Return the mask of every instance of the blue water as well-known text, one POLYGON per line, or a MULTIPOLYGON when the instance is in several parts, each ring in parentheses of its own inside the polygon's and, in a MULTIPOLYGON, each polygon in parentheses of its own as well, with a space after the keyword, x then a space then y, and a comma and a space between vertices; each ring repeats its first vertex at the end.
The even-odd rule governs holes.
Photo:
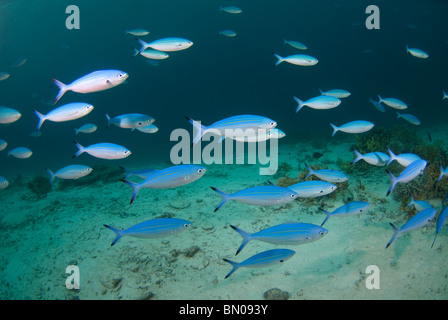
MULTIPOLYGON (((19 110, 23 114, 19 122, 0 126, 0 137, 8 142, 7 151, 14 146, 28 146, 33 152, 33 157, 23 160, 7 157, 4 150, 0 155, 0 175, 7 177, 13 189, 17 175, 47 177, 44 168, 58 169, 74 162, 73 128, 88 122, 98 124, 98 131, 92 134, 80 134, 75 139, 83 145, 101 142, 111 142, 126 146, 133 154, 126 159, 110 161, 98 159, 84 154, 75 163, 135 168, 163 167, 170 165, 170 151, 175 142, 170 141, 170 134, 175 128, 193 129, 183 116, 202 121, 206 125, 236 114, 258 114, 274 119, 287 136, 281 140, 280 146, 295 146, 310 139, 328 141, 332 131, 329 122, 339 125, 352 120, 370 120, 377 127, 390 128, 397 124, 395 113, 390 107, 385 114, 378 112, 369 102, 369 97, 396 97, 408 102, 409 112, 420 118, 424 132, 445 124, 448 101, 442 101, 442 89, 447 90, 448 19, 448 3, 444 1, 299 1, 289 0, 267 1, 169 1, 165 0, 93 1, 75 1, 80 11, 80 30, 68 30, 64 24, 68 16, 64 11, 73 1, 16 1, 2 0, 0 4, 0 70, 10 70, 10 78, 0 82, 0 104, 19 110), (130 74, 127 83, 106 91, 86 94, 67 92, 56 106, 71 102, 83 101, 95 105, 93 112, 84 118, 65 123, 44 122, 41 138, 30 137, 38 122, 33 109, 45 114, 55 107, 41 102, 53 100, 59 90, 51 82, 52 77, 66 84, 90 72, 103 69, 120 69, 130 74), (140 48, 133 35, 122 35, 125 28, 147 28, 151 34, 141 38, 148 41, 166 37, 183 37, 195 43, 187 50, 169 53, 171 57, 154 66, 141 56, 132 57, 133 48, 140 48), (145 134, 114 127, 106 129, 105 111, 112 116, 133 112, 144 113, 154 117, 160 130, 154 134, 145 134), (296 104, 293 95, 303 100, 319 95, 319 89, 328 90, 338 88, 352 92, 338 108, 320 111, 304 107, 295 115, 296 104), (315 56, 320 61, 316 66, 304 67, 283 63, 274 68, 274 52, 282 56, 299 53, 315 56), (366 7, 372 3, 380 8, 380 30, 369 30, 365 27, 366 7), (429 53, 429 59, 418 59, 406 53, 405 44, 423 49, 429 53), (243 13, 234 15, 218 11, 218 6, 226 4, 242 7, 243 13), (283 44, 283 39, 302 41, 309 47, 303 52, 283 44), (217 35, 221 29, 234 29, 238 34, 233 39, 217 35), (20 58, 28 58, 24 66, 9 69, 8 64, 20 58)), ((3 289, 6 299, 65 298, 57 295, 24 295, 3 289)), ((131 190, 117 181, 123 192, 123 203, 127 203, 131 190)), ((220 187, 226 188, 221 178, 216 178, 220 187)), ((259 176, 254 176, 253 184, 262 181, 259 176)), ((160 201, 169 201, 159 192, 160 201)), ((8 256, 3 255, 4 264, 8 263, 8 256)), ((223 276, 228 266, 221 266, 223 276)), ((338 132, 340 140, 348 138, 338 132)), ((188 188, 194 195, 201 192, 188 188)), ((1 202, 9 199, 0 194, 1 202)), ((185 296, 173 294, 174 299, 185 296)), ((219 200, 212 194, 213 202, 219 200)), ((107 230, 98 229, 103 235, 107 230)))

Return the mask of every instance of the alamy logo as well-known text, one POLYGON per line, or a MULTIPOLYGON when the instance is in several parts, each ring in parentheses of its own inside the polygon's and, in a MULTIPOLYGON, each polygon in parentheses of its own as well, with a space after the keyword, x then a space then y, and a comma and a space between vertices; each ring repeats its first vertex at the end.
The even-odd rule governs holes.
POLYGON ((207 130, 206 134, 192 144, 192 140, 188 131, 184 129, 176 129, 171 133, 170 140, 179 142, 171 148, 170 159, 173 164, 217 164, 259 164, 263 166, 259 168, 260 175, 272 175, 276 173, 278 168, 278 137, 275 137, 273 133, 264 129, 255 130, 251 129, 243 130, 239 129, 233 130, 229 129, 225 129, 224 135, 221 131, 215 130, 207 130), (206 141, 210 141, 213 135, 213 140, 207 144, 202 148, 202 142, 206 141))
POLYGON ((70 30, 75 29, 80 29, 80 11, 78 6, 74 5, 68 5, 66 9, 66 14, 70 14, 71 15, 67 17, 66 22, 66 28, 70 30))

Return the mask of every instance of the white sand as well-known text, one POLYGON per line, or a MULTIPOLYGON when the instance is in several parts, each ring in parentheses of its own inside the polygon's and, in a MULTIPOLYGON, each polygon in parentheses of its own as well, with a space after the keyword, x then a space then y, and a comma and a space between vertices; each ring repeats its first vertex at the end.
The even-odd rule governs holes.
MULTIPOLYGON (((260 176, 256 165, 211 165, 203 178, 189 185, 169 190, 141 190, 133 205, 128 205, 132 189, 119 181, 102 185, 82 186, 58 191, 57 187, 42 200, 33 200, 26 186, 8 188, 1 193, 1 248, 0 271, 1 275, 0 296, 5 299, 139 299, 152 297, 152 299, 263 299, 263 293, 273 287, 288 291, 291 299, 447 299, 448 269, 447 251, 448 232, 445 225, 433 249, 430 248, 435 232, 435 221, 423 229, 401 237, 387 250, 385 246, 393 234, 389 221, 400 227, 407 219, 391 195, 384 204, 377 200, 385 197, 389 184, 384 168, 373 167, 369 174, 361 177, 350 176, 349 190, 329 199, 325 196, 312 203, 300 199, 281 207, 258 207, 230 201, 214 214, 213 209, 221 202, 221 197, 208 187, 213 186, 229 193, 277 179, 267 176, 260 176), (326 215, 317 209, 321 204, 330 212, 343 204, 343 197, 350 194, 358 201, 361 196, 372 204, 364 215, 343 218, 331 217, 324 226, 330 231, 323 239, 306 245, 285 247, 296 251, 296 256, 280 265, 262 269, 240 268, 228 279, 223 279, 232 267, 221 258, 241 261, 259 252, 280 246, 252 240, 236 258, 235 253, 243 238, 228 225, 236 225, 246 231, 253 232, 287 221, 298 221, 321 225, 326 215), (171 238, 151 240, 124 237, 114 247, 109 246, 115 237, 113 232, 103 227, 103 223, 123 229, 164 214, 192 221, 193 228, 171 238), (67 290, 65 268, 72 263, 79 266, 81 290, 67 290), (366 289, 366 267, 370 265, 377 265, 380 271, 380 290, 366 289), (197 245, 200 249, 192 258, 181 253, 197 245), (366 190, 357 190, 359 178, 366 190)), ((354 158, 350 150, 351 140, 341 138, 328 143, 327 148, 319 151, 325 155, 318 160, 311 157, 316 150, 309 144, 287 145, 280 141, 280 163, 287 162, 292 166, 291 177, 305 170, 304 161, 313 164, 329 162, 329 168, 338 169, 334 162, 340 157, 348 161, 354 158)), ((439 199, 432 203, 439 206, 439 199)))

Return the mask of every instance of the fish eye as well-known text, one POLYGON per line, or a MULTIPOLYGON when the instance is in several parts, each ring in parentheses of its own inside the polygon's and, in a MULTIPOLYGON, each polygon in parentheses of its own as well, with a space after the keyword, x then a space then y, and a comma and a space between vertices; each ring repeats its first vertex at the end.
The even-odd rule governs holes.
POLYGON ((294 198, 297 196, 295 194, 290 194, 292 195, 289 197, 294 198))
POLYGON ((202 173, 205 172, 205 169, 198 169, 197 171, 198 173, 202 173))
POLYGON ((322 231, 318 233, 321 235, 324 235, 324 232, 322 231))
POLYGON ((184 224, 185 229, 186 228, 190 227, 190 224, 184 224))

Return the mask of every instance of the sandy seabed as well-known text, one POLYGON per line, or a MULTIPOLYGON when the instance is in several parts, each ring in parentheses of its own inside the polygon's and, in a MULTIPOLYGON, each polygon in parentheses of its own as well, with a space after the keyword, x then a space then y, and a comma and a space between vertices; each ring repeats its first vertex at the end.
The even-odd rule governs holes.
MULTIPOLYGON (((383 167, 371 167, 360 175, 358 171, 349 176, 349 187, 345 190, 337 190, 334 194, 310 200, 298 199, 289 204, 273 207, 252 206, 229 200, 217 213, 212 212, 221 200, 220 196, 211 190, 210 185, 229 193, 276 180, 273 176, 259 176, 257 165, 211 165, 201 179, 183 187, 165 190, 142 189, 133 204, 129 205, 131 189, 120 181, 82 185, 61 188, 57 185, 66 182, 57 179, 52 191, 41 197, 33 196, 27 187, 13 185, 1 192, 0 299, 130 299, 189 300, 259 300, 268 289, 277 288, 289 293, 289 299, 448 299, 448 232, 446 226, 442 229, 433 248, 430 248, 435 234, 435 220, 424 228, 402 236, 389 248, 384 249, 393 234, 389 221, 401 227, 409 218, 392 196, 385 198, 390 182, 383 167), (223 279, 232 267, 221 258, 240 262, 259 252, 281 247, 258 241, 251 241, 237 257, 235 253, 243 238, 228 226, 231 224, 251 233, 285 222, 296 221, 320 225, 326 217, 319 207, 332 211, 349 199, 367 201, 372 204, 365 213, 359 216, 329 219, 324 226, 330 232, 321 240, 303 245, 283 247, 297 251, 291 259, 273 267, 253 269, 241 268, 227 279, 223 279), (175 217, 192 221, 192 227, 184 233, 164 239, 141 239, 124 237, 114 247, 109 246, 116 235, 102 225, 106 224, 124 229, 143 221, 159 217, 175 217), (80 273, 80 290, 68 290, 65 285, 68 275, 65 268, 70 265, 77 265, 80 273), (365 269, 372 265, 378 266, 380 289, 368 289, 366 285, 369 275, 365 269), (365 188, 359 188, 359 180, 365 188)), ((337 170, 337 158, 347 161, 353 160, 350 139, 335 139, 318 151, 312 142, 296 144, 280 144, 279 164, 287 163, 292 167, 287 175, 294 177, 306 170, 304 163, 324 165, 337 170), (313 155, 317 151, 324 155, 317 160, 313 155)), ((429 199, 438 210, 442 199, 429 199)), ((133 169, 142 169, 145 165, 136 165, 133 169)))

